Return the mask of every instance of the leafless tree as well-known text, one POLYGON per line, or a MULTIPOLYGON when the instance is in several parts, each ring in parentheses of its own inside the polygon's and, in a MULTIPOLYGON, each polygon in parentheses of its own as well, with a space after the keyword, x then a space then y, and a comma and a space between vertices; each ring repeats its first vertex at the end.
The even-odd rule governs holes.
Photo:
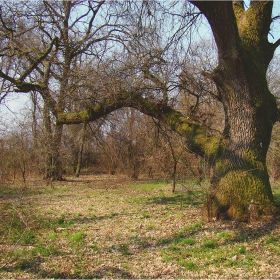
POLYGON ((123 107, 133 108, 168 125, 185 139, 189 150, 207 160, 213 168, 210 190, 203 214, 209 219, 232 219, 240 221, 250 221, 250 204, 257 205, 257 218, 274 215, 276 210, 270 185, 266 162, 273 126, 280 120, 277 100, 268 87, 266 73, 275 51, 280 44, 280 39, 269 41, 270 24, 278 18, 272 15, 273 1, 251 1, 247 9, 242 1, 178 1, 174 2, 142 1, 123 1, 107 2, 101 1, 51 2, 43 1, 29 6, 22 2, 14 6, 5 3, 5 13, 1 13, 2 29, 1 57, 5 60, 13 59, 12 69, 1 68, 0 75, 7 85, 14 85, 18 91, 25 92, 33 90, 39 92, 44 100, 45 123, 52 148, 50 177, 59 178, 59 149, 63 124, 74 124, 95 121, 123 107), (197 23, 203 16, 209 24, 216 46, 215 66, 209 65, 196 72, 189 62, 196 63, 197 44, 193 44, 193 35, 199 32, 197 23), (81 65, 86 60, 86 71, 81 65), (54 119, 57 126, 51 126, 54 119), (224 121, 217 124, 222 116, 224 121), (185 58, 192 55, 192 60, 185 58))
MULTIPOLYGON (((3 2, 0 19, 2 23, 1 36, 3 38, 1 48, 1 56, 4 61, 12 60, 14 66, 13 69, 1 69, 0 76, 9 86, 13 85, 16 91, 23 92, 33 91, 40 93, 44 101, 44 120, 48 141, 49 139, 46 178, 62 179, 62 170, 59 155, 63 125, 52 126, 52 119, 69 107, 68 103, 72 101, 73 95, 77 96, 76 91, 83 91, 85 86, 83 80, 89 70, 84 67, 82 71, 78 66, 85 61, 89 64, 99 63, 99 57, 112 46, 109 42, 122 31, 117 23, 119 17, 111 12, 110 7, 113 3, 102 1, 59 1, 53 2, 43 1, 28 3, 22 2, 15 4, 3 2)), ((92 96, 97 93, 93 91, 92 96)))

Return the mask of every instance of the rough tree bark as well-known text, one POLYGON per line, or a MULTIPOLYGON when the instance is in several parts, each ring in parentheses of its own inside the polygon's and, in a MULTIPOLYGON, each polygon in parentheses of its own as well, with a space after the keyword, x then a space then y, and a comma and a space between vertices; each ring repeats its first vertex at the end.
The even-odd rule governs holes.
POLYGON ((223 106, 225 114, 225 125, 222 137, 212 136, 197 123, 185 117, 180 113, 164 103, 160 106, 134 93, 123 92, 112 101, 105 100, 99 104, 85 111, 71 114, 59 114, 56 124, 69 123, 77 123, 94 120, 122 107, 133 107, 148 115, 155 117, 166 122, 175 131, 185 137, 190 150, 202 156, 206 155, 213 168, 210 191, 204 210, 204 216, 208 219, 231 219, 239 221, 247 221, 274 216, 276 210, 266 165, 266 156, 270 142, 272 129, 279 116, 276 100, 269 90, 266 78, 267 68, 273 56, 275 50, 280 44, 280 40, 273 44, 268 41, 269 29, 272 21, 271 17, 273 2, 269 1, 252 1, 250 7, 245 11, 242 2, 216 1, 193 1, 192 3, 198 7, 208 20, 212 29, 218 50, 218 66, 209 76, 216 84, 219 95, 219 99, 223 106))
POLYGON ((211 190, 206 209, 208 218, 232 219, 246 221, 254 219, 258 219, 262 216, 272 216, 275 210, 269 178, 266 166, 266 156, 270 142, 273 125, 277 120, 278 111, 275 98, 270 92, 267 84, 266 75, 267 68, 272 58, 276 46, 268 42, 268 34, 270 25, 273 1, 252 2, 248 10, 244 9, 243 3, 238 1, 234 3, 228 2, 193 2, 205 15, 211 26, 218 50, 219 66, 210 74, 217 86, 220 100, 223 105, 225 113, 225 126, 222 139, 221 139, 214 164, 214 171, 211 183, 211 190))

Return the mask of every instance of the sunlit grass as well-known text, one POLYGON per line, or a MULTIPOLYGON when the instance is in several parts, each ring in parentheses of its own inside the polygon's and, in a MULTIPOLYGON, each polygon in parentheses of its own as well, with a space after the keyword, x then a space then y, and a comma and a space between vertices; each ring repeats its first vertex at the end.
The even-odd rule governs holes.
MULTIPOLYGON (((56 185, 54 189, 41 185, 25 193, 14 190, 10 194, 7 188, 0 192, 0 199, 8 193, 9 201, 1 204, 2 223, 0 224, 1 242, 9 246, 9 251, 1 253, 7 263, 0 263, 0 276, 16 278, 25 273, 30 273, 29 278, 99 278, 107 273, 112 278, 121 278, 117 271, 111 268, 119 267, 135 277, 154 278, 153 270, 158 270, 158 279, 165 268, 172 267, 177 270, 175 274, 167 274, 163 277, 174 278, 192 278, 218 277, 222 278, 233 277, 241 277, 245 273, 247 278, 258 277, 271 278, 269 274, 259 269, 259 262, 275 267, 280 254, 280 237, 277 228, 259 230, 253 227, 240 225, 234 228, 232 223, 206 223, 200 219, 200 208, 205 198, 205 190, 192 182, 184 188, 177 188, 175 194, 171 193, 170 183, 162 182, 127 182, 116 185, 109 189, 109 182, 102 189, 102 185, 69 185, 65 182, 56 185), (109 272, 101 272, 104 266, 110 267, 109 272), (271 253, 271 258, 265 258, 271 253), (137 265, 144 265, 141 269, 137 265)), ((276 197, 280 194, 278 187, 273 190, 276 197)))
POLYGON ((279 182, 272 184, 272 189, 274 197, 275 204, 279 206, 280 208, 280 182, 279 182))

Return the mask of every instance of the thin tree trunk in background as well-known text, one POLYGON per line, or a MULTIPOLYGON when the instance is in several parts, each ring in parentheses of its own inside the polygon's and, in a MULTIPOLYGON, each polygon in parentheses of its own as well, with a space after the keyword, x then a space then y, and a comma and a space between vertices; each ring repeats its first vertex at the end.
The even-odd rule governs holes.
POLYGON ((45 150, 46 154, 45 161, 45 173, 44 178, 48 180, 51 179, 51 175, 52 159, 52 154, 51 150, 52 142, 52 134, 51 123, 49 114, 49 110, 47 105, 46 102, 45 102, 43 110, 43 118, 45 133, 46 137, 45 138, 45 150))
POLYGON ((36 115, 37 109, 37 93, 35 92, 31 92, 32 106, 33 104, 32 113, 32 127, 33 141, 35 148, 36 149, 38 145, 37 144, 38 137, 37 136, 37 119, 36 115))
POLYGON ((172 193, 176 192, 175 191, 176 185, 176 180, 177 166, 178 162, 176 159, 173 163, 173 171, 171 175, 172 181, 172 193))
POLYGON ((86 135, 86 129, 87 123, 85 122, 83 126, 82 133, 82 137, 79 149, 78 156, 77 164, 76 169, 76 174, 75 172, 76 177, 79 177, 80 175, 80 173, 82 165, 82 158, 84 146, 86 135))
POLYGON ((60 157, 61 155, 60 151, 63 128, 63 125, 59 125, 54 127, 53 139, 52 156, 53 160, 52 173, 52 179, 56 181, 60 181, 63 180, 63 171, 60 157))

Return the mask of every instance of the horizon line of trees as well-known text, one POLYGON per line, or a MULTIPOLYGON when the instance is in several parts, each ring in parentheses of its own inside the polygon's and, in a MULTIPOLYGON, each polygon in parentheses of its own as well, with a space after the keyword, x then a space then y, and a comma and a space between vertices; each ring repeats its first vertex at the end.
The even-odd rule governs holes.
MULTIPOLYGON (((197 180, 198 183, 205 179, 209 178, 209 169, 206 162, 202 160, 196 155, 186 150, 184 139, 173 132, 165 125, 152 118, 144 116, 134 109, 127 108, 109 116, 96 124, 70 125, 65 128, 62 136, 61 157, 63 176, 79 176, 83 174, 125 174, 133 180, 137 180, 139 176, 154 179, 164 179, 172 181, 173 191, 175 190, 175 182, 187 179, 197 180)), ((1 127, 2 132, 0 137, 1 151, 0 179, 2 183, 22 182, 25 188, 29 180, 38 179, 47 179, 45 176, 47 167, 45 166, 46 148, 47 143, 42 120, 37 111, 36 125, 34 125, 31 111, 26 111, 23 120, 13 121, 13 126, 8 122, 9 129, 5 129, 4 123, 1 127)))

